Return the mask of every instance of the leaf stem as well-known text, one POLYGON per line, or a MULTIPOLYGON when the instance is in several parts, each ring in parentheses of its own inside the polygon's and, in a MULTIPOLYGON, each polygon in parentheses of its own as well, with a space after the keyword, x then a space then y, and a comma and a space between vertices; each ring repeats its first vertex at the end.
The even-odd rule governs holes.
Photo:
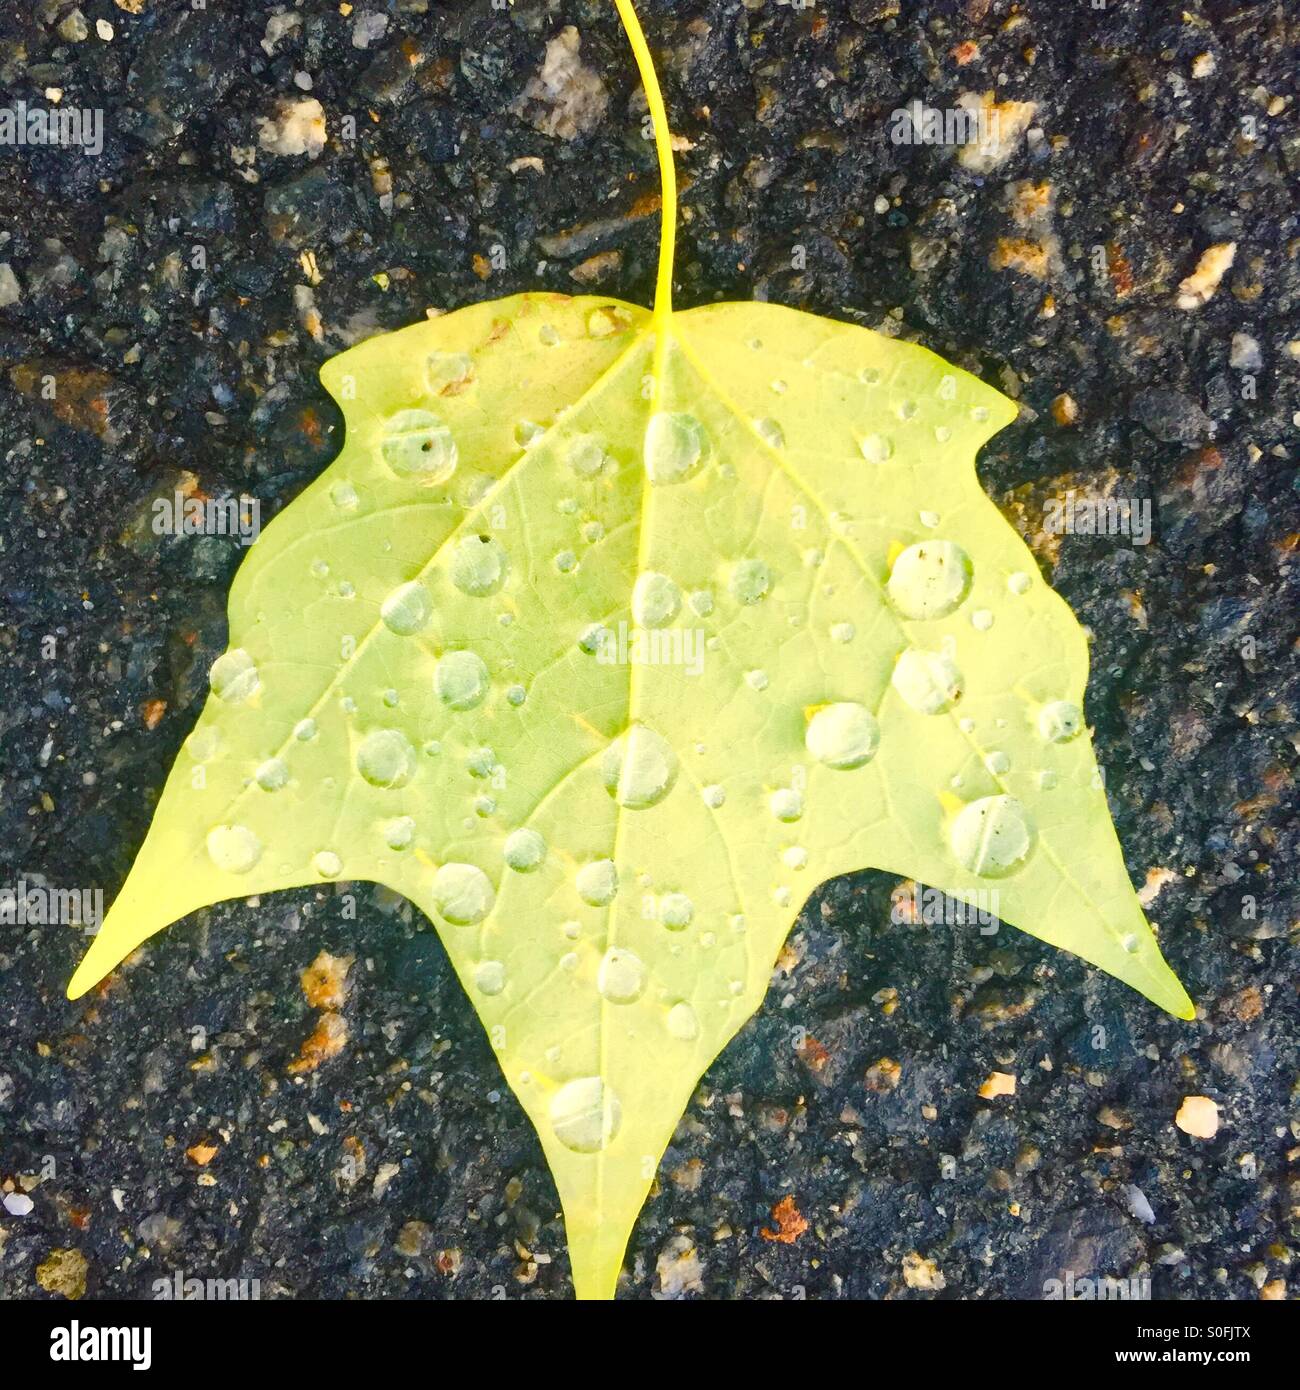
POLYGON ((651 54, 631 0, 615 0, 639 69, 652 121, 661 182, 660 249, 653 311, 656 328, 665 325, 672 313, 672 283, 677 205, 677 193, 668 116, 651 54))

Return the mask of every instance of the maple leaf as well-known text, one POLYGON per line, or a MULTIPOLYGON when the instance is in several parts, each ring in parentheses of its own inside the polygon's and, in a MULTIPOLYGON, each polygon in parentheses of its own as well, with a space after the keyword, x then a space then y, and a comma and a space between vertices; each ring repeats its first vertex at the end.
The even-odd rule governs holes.
POLYGON ((346 413, 346 442, 337 460, 264 532, 230 591, 230 648, 211 668, 211 695, 171 774, 136 864, 68 990, 75 998, 155 932, 207 903, 335 880, 374 880, 412 899, 432 920, 544 1149, 562 1199, 577 1293, 612 1297, 628 1236, 674 1128, 705 1068, 761 1003, 779 950, 808 892, 830 876, 870 867, 923 881, 1100 966, 1183 1018, 1192 1005, 1160 954, 1126 873, 1081 711, 1088 659, 1083 633, 975 479, 975 452, 1017 412, 1001 394, 921 348, 772 304, 716 304, 674 314, 670 302, 675 192, 667 122, 649 55, 627 0, 619 0, 652 107, 664 192, 664 234, 655 310, 605 299, 531 293, 472 307, 366 342, 326 363, 321 378, 346 413))

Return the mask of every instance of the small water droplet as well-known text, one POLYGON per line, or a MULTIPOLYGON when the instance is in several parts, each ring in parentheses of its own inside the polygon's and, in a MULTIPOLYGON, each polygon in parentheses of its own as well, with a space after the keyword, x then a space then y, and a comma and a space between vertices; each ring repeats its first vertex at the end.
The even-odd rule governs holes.
POLYGON ((963 867, 982 876, 995 877, 1007 874, 1020 867, 1028 855, 1032 844, 1032 836, 1024 808, 1019 801, 1007 794, 980 798, 964 806, 954 819, 950 831, 950 841, 954 854, 963 867))
POLYGON ((580 477, 593 478, 601 471, 605 464, 607 455, 599 439, 595 435, 585 434, 574 438, 567 449, 566 458, 569 467, 580 477))
POLYGON ((612 1003, 623 1004, 634 1002, 643 992, 646 980, 646 969, 639 957, 629 950, 617 947, 612 947, 606 951, 597 972, 597 988, 602 997, 612 1003))
POLYGON ((1082 713, 1077 705, 1066 701, 1053 701, 1043 706, 1037 716, 1037 726, 1040 736, 1046 740, 1055 743, 1065 742, 1075 737, 1082 729, 1082 713))
POLYGON ((295 739, 301 742, 308 742, 315 738, 319 729, 315 720, 311 718, 305 718, 296 724, 293 731, 295 739))
POLYGON ((961 698, 963 691, 963 678, 955 663, 947 654, 910 648, 900 655, 891 677, 892 686, 910 708, 923 715, 933 715, 946 711, 961 698))
POLYGON ((1030 576, 1026 573, 1018 571, 1010 574, 1007 579, 1007 588, 1014 594, 1021 595, 1028 591, 1031 585, 1030 576))
POLYGON ((1008 771, 1011 765, 1009 756, 1003 750, 993 750, 984 757, 984 765, 989 772, 994 775, 1001 775, 1008 771))
POLYGON ((654 572, 640 574, 633 588, 631 607, 634 620, 638 625, 648 628, 659 628, 669 623, 677 616, 681 606, 681 591, 675 582, 666 575, 654 572))
POLYGON ((491 882, 481 869, 465 863, 445 863, 439 867, 434 876, 431 891, 433 902, 438 914, 453 925, 470 925, 482 921, 492 909, 495 897, 491 882))
POLYGON ((758 603, 769 593, 772 583, 771 569, 762 561, 754 558, 748 558, 738 562, 732 567, 729 579, 729 588, 733 597, 744 606, 758 603))
POLYGON ((659 900, 657 915, 661 924, 670 930, 682 930, 689 926, 694 916, 694 905, 688 896, 679 892, 665 893, 659 900))
POLYGON ((955 377, 946 373, 941 379, 936 393, 941 400, 948 401, 955 399, 957 388, 957 382, 955 377))
POLYGON ((514 437, 518 446, 527 449, 537 442, 545 433, 544 427, 530 420, 521 420, 516 425, 514 431, 514 437))
POLYGON ((446 353, 434 351, 426 357, 426 381, 429 391, 435 395, 456 395, 473 380, 473 360, 465 353, 446 353))
POLYGON ((341 510, 353 510, 358 506, 359 498, 356 488, 350 481, 341 480, 334 483, 330 489, 330 498, 334 505, 341 510))
POLYGON ((549 1115, 552 1130, 562 1144, 576 1153, 596 1153, 607 1147, 617 1133, 621 1123, 621 1106, 616 1096, 600 1077, 591 1076, 569 1081, 557 1091, 550 1104, 549 1115))
POLYGON ((698 1036, 699 1028, 697 1015, 690 1004, 683 1002, 678 1002, 669 1009, 665 1021, 666 1030, 673 1038, 683 1041, 692 1041, 698 1036))
POLYGON ((860 445, 861 453, 866 460, 873 463, 884 463, 892 457, 893 451, 892 441, 887 437, 876 432, 863 438, 860 445))
POLYGON ((249 653, 237 647, 225 653, 213 662, 209 672, 210 687, 214 696, 228 704, 243 703, 260 689, 260 679, 257 667, 249 653))
POLYGON ((494 960, 487 960, 479 963, 475 969, 474 978, 475 987, 483 994, 489 996, 499 995, 504 989, 506 982, 506 969, 502 962, 494 960))
POLYGON ((342 862, 340 857, 337 853, 330 851, 320 851, 315 854, 312 861, 313 867, 321 877, 329 879, 335 878, 342 872, 342 862))
POLYGON ((713 809, 718 809, 725 803, 726 797, 725 789, 721 785, 713 784, 702 788, 701 795, 706 805, 713 809))
POLYGON ((508 569, 508 558, 504 547, 494 538, 479 534, 470 534, 463 537, 454 548, 450 564, 450 573, 453 584, 462 592, 469 596, 482 597, 497 593, 504 584, 508 569))
POLYGON ((668 485, 683 482, 696 474, 707 460, 708 440, 701 422, 693 414, 657 412, 649 420, 644 439, 643 458, 651 484, 668 485))
POLYGON ((363 779, 372 786, 383 789, 395 789, 407 785, 416 770, 415 750, 404 734, 397 730, 381 729, 368 734, 362 741, 356 754, 356 767, 363 779))
POLYGON ((602 778, 607 790, 621 806, 631 809, 644 809, 659 803, 671 789, 678 771, 678 761, 675 753, 663 737, 643 724, 635 724, 611 744, 602 758, 602 778))
POLYGON ((507 702, 511 705, 517 707, 525 703, 527 696, 526 688, 520 684, 513 684, 507 688, 506 693, 507 702))
POLYGON ((863 368, 859 374, 859 378, 862 383, 866 385, 873 385, 878 384, 881 378, 881 374, 879 370, 871 367, 863 368))
POLYGON ((756 419, 753 423, 755 430, 764 441, 773 449, 782 449, 785 445, 785 436, 781 426, 777 421, 768 417, 756 419))
POLYGON ((555 568, 561 573, 566 574, 574 572, 578 567, 579 561, 574 551, 567 549, 558 553, 554 559, 555 568))
POLYGON ((221 735, 215 727, 197 728, 185 739, 186 750, 194 761, 205 764, 216 755, 221 745, 221 735))
POLYGON ((847 622, 833 624, 831 631, 832 639, 839 643, 846 644, 852 641, 856 635, 856 628, 854 624, 847 622))
POLYGON ((420 409, 411 409, 398 412, 386 421, 380 447, 384 461, 396 476, 430 486, 439 484, 450 478, 458 463, 458 451, 449 429, 441 419, 431 412, 420 409))
POLYGON ((780 788, 770 794, 768 802, 770 812, 776 819, 787 823, 797 821, 803 814, 803 799, 800 792, 791 788, 780 788))
POLYGON ((381 605, 381 617, 386 627, 396 635, 407 636, 415 634, 426 626, 432 614, 432 603, 426 588, 416 580, 397 586, 386 598, 381 605))
POLYGON ((988 631, 994 623, 994 615, 989 609, 978 609, 971 612, 971 624, 977 631, 988 631))
POLYGON ((255 773, 255 781, 262 790, 272 792, 282 789, 289 781, 289 772, 286 764, 279 757, 274 757, 261 763, 255 773))
POLYGON ((575 887, 580 897, 591 906, 606 906, 612 901, 618 891, 618 875, 613 861, 607 858, 593 861, 583 865, 575 875, 575 887))
MULTIPOLYGON (((877 720, 864 706, 856 702, 837 702, 819 708, 809 721, 805 733, 805 745, 811 755, 824 765, 839 770, 849 770, 862 766, 874 757, 879 745, 880 730, 877 720)), ((773 793, 770 802, 773 814, 782 820, 796 820, 802 811, 802 801, 798 792, 786 789, 773 793), (783 798, 778 809, 777 798, 783 798)))
POLYGON ((385 844, 391 849, 398 851, 408 849, 413 842, 416 828, 416 821, 410 816, 402 816, 391 820, 386 823, 383 830, 385 844))
POLYGON ((522 873, 531 872, 541 865, 546 855, 546 844, 542 835, 535 830, 526 827, 517 829, 507 836, 503 851, 506 864, 514 871, 522 873))
POLYGON ((746 683, 755 691, 761 693, 769 687, 770 681, 768 674, 764 670, 755 669, 745 673, 746 683))
POLYGON ((206 846, 209 857, 218 869, 231 874, 242 874, 251 870, 261 858, 263 847, 257 835, 246 826, 234 824, 218 825, 210 830, 206 838, 206 846))
POLYGON ((805 868, 808 862, 808 854, 805 848, 797 846, 790 846, 782 854, 782 861, 787 867, 797 871, 805 868))
POLYGON ((965 551, 953 542, 936 540, 909 545, 895 559, 887 585, 889 597, 903 616, 915 620, 932 620, 948 615, 960 605, 970 588, 972 573, 971 563, 965 551))
POLYGON ((463 711, 474 708, 482 702, 489 688, 489 678, 486 665, 476 653, 466 650, 447 652, 439 661, 435 672, 434 686, 437 697, 454 710, 463 711))

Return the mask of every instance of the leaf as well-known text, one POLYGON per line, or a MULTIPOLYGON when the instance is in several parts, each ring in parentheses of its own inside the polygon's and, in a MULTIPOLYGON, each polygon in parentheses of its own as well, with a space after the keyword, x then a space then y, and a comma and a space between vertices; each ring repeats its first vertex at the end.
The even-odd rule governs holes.
POLYGON ((1006 398, 922 348, 772 304, 722 304, 669 313, 663 267, 655 311, 604 299, 530 294, 476 306, 366 342, 327 363, 321 376, 347 417, 346 445, 331 467, 265 531, 230 591, 230 649, 212 667, 212 693, 170 776, 136 865, 68 990, 75 998, 154 932, 206 903, 332 880, 374 880, 412 899, 432 920, 542 1144, 562 1197, 578 1295, 611 1297, 628 1235, 679 1117, 705 1068, 762 1001, 776 956, 807 894, 825 878, 869 866, 924 881, 1100 966, 1183 1018, 1192 1006, 1156 947, 1126 873, 1081 712, 1088 658, 1083 633, 975 479, 976 450, 1016 414, 1006 398))

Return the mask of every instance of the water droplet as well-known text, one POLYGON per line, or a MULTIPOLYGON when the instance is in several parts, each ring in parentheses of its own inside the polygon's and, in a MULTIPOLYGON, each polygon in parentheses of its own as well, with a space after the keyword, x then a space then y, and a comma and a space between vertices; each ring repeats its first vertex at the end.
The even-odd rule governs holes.
POLYGON ((596 544, 604 538, 606 533, 604 525, 598 521, 585 522, 582 528, 583 539, 590 544, 596 544))
POLYGON ((416 828, 416 821, 408 815, 392 819, 385 824, 383 833, 385 844, 391 849, 398 851, 408 849, 413 842, 416 828))
POLYGON ((381 729, 368 734, 362 741, 356 754, 356 767, 363 779, 372 786, 384 789, 395 789, 407 785, 416 770, 416 756, 414 748, 404 734, 397 730, 381 729))
POLYGON ((646 969, 640 958, 630 951, 622 948, 612 947, 606 951, 598 969, 597 978, 597 991, 610 1003, 623 1004, 634 1002, 643 992, 646 979, 646 969))
POLYGON ((909 420, 915 417, 918 411, 918 407, 916 401, 904 400, 897 408, 897 413, 900 418, 904 420, 909 420))
POLYGON ((1078 706, 1066 701, 1053 701, 1043 706, 1037 717, 1037 725, 1040 736, 1046 740, 1054 743, 1065 742, 1075 737, 1082 729, 1082 714, 1078 706))
POLYGON ((539 341, 545 346, 556 346, 560 344, 561 337, 557 329, 552 324, 543 324, 540 328, 538 334, 539 341))
POLYGON ((558 571, 565 574, 572 573, 578 566, 578 558, 574 551, 567 549, 558 553, 553 560, 558 571))
POLYGON ((524 449, 529 448, 545 434, 545 430, 541 425, 529 420, 520 420, 515 427, 514 437, 517 444, 524 449))
POLYGON ((597 475, 605 465, 606 453, 599 439, 592 434, 578 435, 569 445, 566 455, 568 465, 580 477, 591 478, 597 475))
POLYGON ((665 738, 643 724, 634 724, 605 751, 601 767, 605 787, 620 805, 630 809, 645 809, 658 803, 671 789, 678 771, 678 759, 665 738))
POLYGON ((706 805, 713 809, 718 809, 723 805, 726 799, 725 789, 721 785, 714 784, 705 787, 701 790, 701 795, 706 805))
POLYGON ((918 513, 918 517, 922 524, 931 530, 940 524, 940 515, 936 512, 927 510, 923 510, 918 513))
POLYGON ((868 385, 876 385, 880 380, 881 376, 880 371, 874 368, 868 367, 861 370, 859 374, 859 378, 862 383, 868 385))
POLYGON ((666 1016, 665 1025, 670 1036, 681 1041, 691 1041, 698 1036, 699 1029, 698 1018, 692 1006, 684 1002, 678 1002, 671 1007, 666 1016))
POLYGON ((319 729, 315 720, 311 718, 305 718, 296 724, 293 731, 295 739, 301 742, 308 742, 315 738, 319 729))
POLYGON ((509 704, 516 707, 520 706, 526 701, 527 695, 526 688, 520 684, 513 684, 506 689, 506 698, 509 704))
POLYGON ((1039 772, 1038 777, 1038 782, 1040 790, 1050 790, 1057 786, 1058 780, 1056 771, 1044 769, 1039 772))
POLYGON ((909 546, 898 555, 892 567, 887 586, 890 599, 904 617, 916 620, 938 619, 954 611, 965 598, 971 584, 972 568, 966 552, 954 543, 946 541, 926 541, 909 546))
POLYGON ((251 870, 260 859, 263 847, 257 835, 250 828, 240 825, 225 824, 214 827, 206 836, 206 846, 209 856, 216 867, 227 873, 242 874, 251 870))
POLYGON ((394 688, 388 688, 382 692, 381 700, 384 705, 389 708, 394 708, 399 704, 400 700, 399 692, 394 688))
POLYGON ((982 406, 977 406, 972 408, 970 413, 973 420, 981 423, 987 421, 989 417, 989 412, 987 408, 982 406))
POLYGON ((349 695, 341 697, 339 704, 342 711, 346 714, 353 714, 357 708, 355 699, 349 695))
POLYGON ((345 599, 350 599, 354 597, 356 592, 355 587, 350 581, 345 580, 341 580, 338 585, 337 590, 338 595, 345 599))
POLYGON ((413 480, 426 485, 435 485, 446 481, 455 470, 458 459, 457 447, 448 428, 439 417, 428 411, 419 409, 402 410, 387 420, 381 442, 381 455, 391 471, 400 478, 413 480))
POLYGON ((621 1106, 616 1096, 600 1077, 591 1076, 569 1081, 557 1091, 550 1104, 549 1115, 552 1130, 561 1143, 573 1151, 586 1154, 599 1152, 611 1142, 617 1133, 621 1122, 621 1106))
POLYGON ((769 810, 776 819, 787 823, 796 821, 801 817, 803 810, 803 799, 801 793, 791 788, 781 788, 771 793, 768 800, 769 810))
POLYGON ((1008 771, 1010 767, 1010 758, 1003 750, 993 750, 984 757, 984 765, 989 772, 994 775, 1000 775, 1008 771))
POLYGON ((682 930, 689 926, 694 917, 694 905, 688 896, 679 892, 671 892, 663 895, 658 902, 657 913, 660 923, 670 930, 682 930))
POLYGON ((618 875, 613 861, 607 858, 589 862, 581 867, 575 877, 575 887, 580 897, 591 906, 606 906, 612 901, 618 891, 618 875))
POLYGON ((895 666, 891 680, 892 686, 910 708, 924 715, 932 715, 946 711, 961 698, 963 691, 963 677, 955 664, 947 654, 909 648, 902 653, 895 666))
POLYGON ((317 558, 313 561, 310 567, 313 576, 323 579, 329 575, 330 571, 329 565, 322 559, 317 558))
POLYGON ((665 485, 683 482, 696 474, 703 465, 708 447, 707 437, 700 421, 691 414, 658 412, 650 418, 645 433, 643 454, 646 470, 652 484, 665 485))
POLYGON ((506 971, 503 962, 492 960, 479 962, 475 970, 474 982, 480 992, 488 996, 495 996, 503 991, 506 981, 506 971))
MULTIPOLYGON (((820 707, 809 720, 805 734, 805 745, 811 755, 826 766, 839 770, 850 770, 861 766, 873 758, 879 745, 880 730, 877 720, 864 706, 855 702, 838 702, 820 707)), ((770 802, 773 814, 782 820, 795 820, 802 812, 802 803, 798 793, 787 789, 774 793, 770 802), (794 797, 794 802, 782 801, 782 808, 793 808, 793 814, 783 814, 776 804, 778 798, 794 797)))
POLYGON ((342 871, 342 862, 340 856, 332 851, 320 851, 314 855, 312 862, 314 870, 323 878, 332 879, 337 877, 342 871))
POLYGON ((669 577, 660 573, 648 572, 639 575, 633 590, 631 605, 634 621, 642 627, 659 628, 669 623, 677 616, 681 606, 681 592, 676 583, 669 577))
POLYGON ((748 685, 757 692, 765 691, 770 683, 768 675, 764 670, 755 669, 745 673, 745 678, 748 685))
POLYGON ((782 854, 783 863, 789 868, 796 870, 802 870, 808 864, 808 853, 804 848, 797 846, 790 846, 782 854))
POLYGON ((494 891, 488 877, 477 866, 461 863, 444 863, 435 873, 431 890, 434 905, 439 915, 454 925, 470 925, 482 921, 491 910, 495 899, 494 891))
POLYGON ((774 379, 770 384, 770 388, 775 394, 784 395, 788 389, 788 385, 783 379, 774 379))
POLYGON ((471 534, 463 537, 456 545, 450 563, 451 580, 459 590, 469 596, 480 597, 496 594, 504 584, 508 568, 508 558, 504 547, 493 537, 477 534, 471 534))
POLYGON ((1121 945, 1125 951, 1131 954, 1135 954, 1139 948, 1139 941, 1137 936, 1133 934, 1128 934, 1122 938, 1121 945))
POLYGON ((893 442, 887 437, 877 433, 873 433, 862 439, 860 447, 863 457, 868 461, 874 463, 884 463, 893 456, 893 442))
POLYGON ((495 754, 491 747, 483 746, 471 751, 466 760, 466 767, 472 777, 485 778, 491 775, 497 765, 495 754))
POLYGON ((278 757, 274 757, 261 763, 255 773, 255 781, 262 790, 269 792, 280 790, 287 784, 289 777, 287 765, 278 757))
POLYGON ((937 391, 939 399, 949 401, 955 399, 957 387, 957 379, 948 373, 941 378, 937 391))
POLYGON ((856 629, 853 623, 842 622, 833 625, 831 629, 832 639, 840 643, 846 644, 852 641, 856 635, 856 629))
POLYGON ((195 729, 185 740, 186 750, 194 761, 204 763, 212 759, 217 753, 221 745, 221 735, 215 727, 195 729))
POLYGON ((426 359, 426 380, 429 391, 436 395, 456 395, 471 382, 473 375, 473 361, 467 354, 431 352, 426 359))
POLYGON ((478 655, 470 650, 450 651, 442 657, 436 668, 434 682, 435 693, 450 708, 460 711, 472 709, 482 702, 489 688, 489 679, 486 665, 478 655))
POLYGON ((356 488, 350 481, 341 480, 334 483, 330 489, 330 497, 333 504, 341 510, 353 510, 358 506, 359 498, 356 488))
POLYGON ((416 580, 396 587, 385 599, 381 607, 381 618, 390 631, 397 635, 406 636, 415 634, 426 626, 432 614, 432 603, 426 588, 416 580))
POLYGON ((209 672, 210 687, 214 696, 229 704, 241 703, 251 697, 260 688, 260 677, 253 659, 245 650, 237 648, 225 653, 214 661, 209 672))
POLYGON ((546 843, 541 834, 530 828, 521 828, 512 832, 507 836, 504 847, 504 858, 506 863, 512 870, 523 873, 530 872, 540 866, 546 856, 546 843))
POLYGON ((762 560, 747 558, 736 563, 732 568, 729 579, 730 592, 739 603, 752 606, 765 598, 771 588, 772 576, 770 569, 762 560))
POLYGON ((971 612, 971 624, 977 631, 988 631, 994 623, 994 616, 989 609, 978 609, 971 612))
POLYGON ((1028 591, 1031 585, 1030 576, 1026 573, 1018 571, 1010 574, 1007 579, 1007 588, 1014 594, 1021 595, 1028 591))
POLYGON ((1032 838, 1025 811, 1020 802, 1007 794, 981 798, 964 806, 954 819, 950 831, 950 841, 954 854, 963 867, 982 876, 996 877, 1010 873, 1019 867, 1029 854, 1032 838))
POLYGON ((947 443, 951 438, 951 429, 945 425, 940 425, 935 427, 934 434, 936 441, 941 444, 947 443))
POLYGON ((760 418, 753 421, 755 430, 764 441, 773 449, 780 449, 785 447, 785 436, 781 426, 776 420, 769 418, 760 418))

